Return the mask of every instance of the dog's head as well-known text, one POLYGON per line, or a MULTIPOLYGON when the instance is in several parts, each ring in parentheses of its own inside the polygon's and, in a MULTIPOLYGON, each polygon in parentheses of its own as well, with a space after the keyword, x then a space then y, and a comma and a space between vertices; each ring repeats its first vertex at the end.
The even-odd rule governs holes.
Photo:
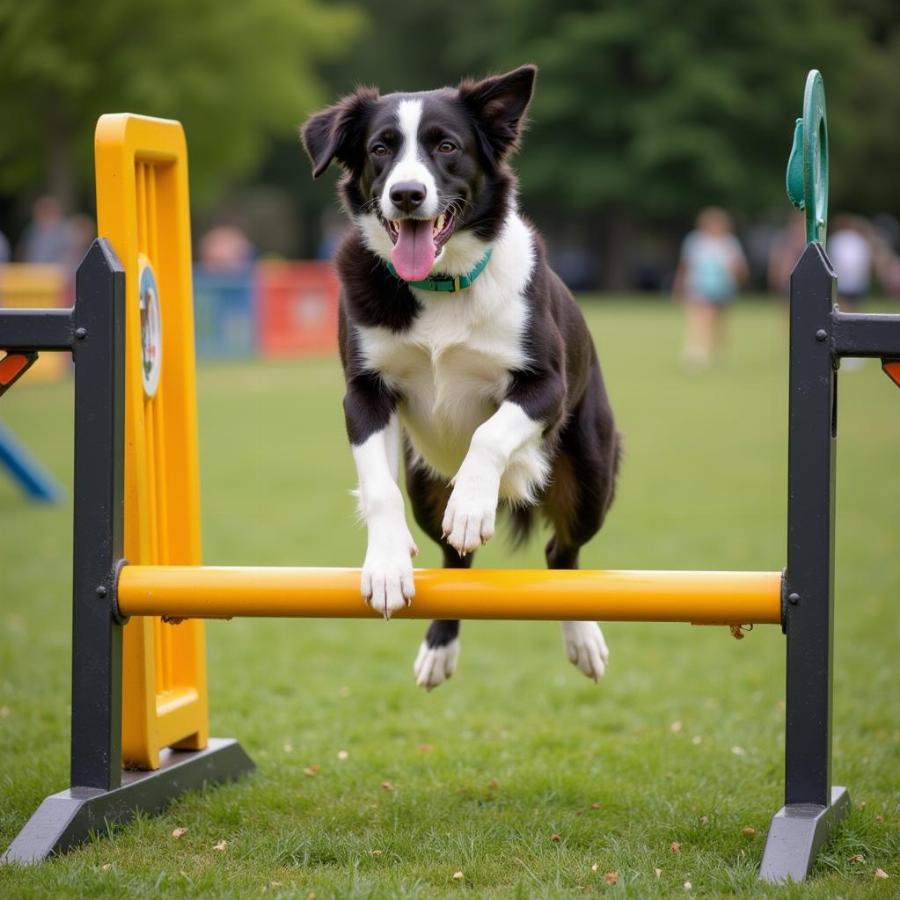
POLYGON ((472 253, 497 236, 509 209, 515 182, 506 161, 517 145, 537 70, 528 64, 501 76, 464 82, 457 87, 419 93, 380 95, 375 89, 363 88, 309 118, 302 129, 302 141, 312 161, 314 178, 320 176, 334 160, 345 170, 340 190, 346 207, 372 250, 392 262, 400 277, 409 281, 425 278, 440 259, 444 271, 470 266, 472 253))

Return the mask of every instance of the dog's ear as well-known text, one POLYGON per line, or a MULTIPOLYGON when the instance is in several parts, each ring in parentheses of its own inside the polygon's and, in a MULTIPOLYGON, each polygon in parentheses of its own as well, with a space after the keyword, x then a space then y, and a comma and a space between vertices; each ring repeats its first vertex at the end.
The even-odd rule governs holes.
POLYGON ((516 148, 523 124, 523 119, 533 93, 537 67, 533 65, 524 65, 505 74, 491 77, 478 81, 463 81, 459 87, 459 97, 475 118, 483 150, 491 161, 499 162, 516 148))
POLYGON ((378 91, 370 88, 359 88, 356 92, 343 98, 335 104, 309 117, 301 129, 301 139, 313 165, 313 177, 317 178, 324 173, 333 160, 347 168, 354 168, 363 157, 364 150, 362 146, 367 118, 379 97, 378 91))

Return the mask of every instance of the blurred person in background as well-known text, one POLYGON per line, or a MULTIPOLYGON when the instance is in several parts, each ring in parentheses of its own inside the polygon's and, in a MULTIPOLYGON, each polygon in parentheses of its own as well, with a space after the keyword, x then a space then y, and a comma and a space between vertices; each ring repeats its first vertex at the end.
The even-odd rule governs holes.
POLYGON ((207 268, 221 270, 243 270, 253 262, 255 251, 253 245, 242 229, 234 225, 224 224, 212 228, 202 238, 199 245, 199 261, 207 268))
POLYGON ((685 311, 685 336, 681 359, 686 369, 693 372, 702 371, 709 367, 714 351, 720 349, 724 339, 724 313, 734 299, 740 285, 748 278, 748 265, 742 249, 732 230, 732 220, 727 212, 717 207, 709 207, 702 210, 697 217, 695 230, 689 233, 683 242, 680 259, 673 286, 674 298, 682 303, 685 311))
POLYGON ((346 221, 342 213, 336 209, 329 209, 322 215, 320 232, 321 236, 316 249, 316 258, 322 260, 332 260, 343 237, 346 225, 346 221))
POLYGON ((847 311, 856 310, 870 290, 873 264, 873 250, 868 223, 861 219, 847 215, 840 215, 835 218, 832 231, 828 238, 828 254, 837 277, 838 304, 847 311))
POLYGON ((0 264, 7 263, 10 259, 10 244, 3 232, 0 230, 0 264))
POLYGON ((96 235, 96 227, 92 218, 84 214, 77 214, 70 217, 67 222, 67 234, 66 257, 63 262, 71 272, 75 272, 89 249, 96 235))
POLYGON ((882 288, 890 297, 900 297, 900 257, 895 251, 888 238, 883 234, 876 230, 873 239, 873 259, 875 271, 882 288))
POLYGON ((793 269, 807 246, 805 216, 803 212, 792 212, 784 229, 780 231, 772 245, 769 256, 768 273, 768 286, 770 291, 785 300, 789 299, 790 291, 790 277, 793 269))
MULTIPOLYGON (((874 256, 871 234, 871 227, 865 220, 849 215, 840 215, 835 218, 832 230, 827 239, 827 249, 837 280, 838 305, 845 311, 856 311, 870 290, 874 256)), ((850 357, 843 360, 841 368, 845 371, 853 371, 862 367, 865 361, 861 358, 850 357)))
POLYGON ((36 264, 65 264, 68 258, 69 242, 69 232, 60 202, 53 196, 46 195, 38 198, 32 207, 32 219, 25 231, 19 250, 19 256, 24 262, 36 264))

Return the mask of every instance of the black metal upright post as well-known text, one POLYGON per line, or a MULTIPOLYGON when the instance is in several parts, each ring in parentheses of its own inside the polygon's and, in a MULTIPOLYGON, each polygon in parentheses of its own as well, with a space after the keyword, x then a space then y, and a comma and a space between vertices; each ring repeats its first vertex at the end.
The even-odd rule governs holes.
POLYGON ((791 281, 789 408, 788 538, 784 594, 784 624, 787 645, 786 680, 785 806, 772 819, 760 872, 763 881, 805 880, 820 845, 850 805, 845 788, 831 788, 831 767, 835 445, 837 421, 837 376, 832 348, 832 316, 836 279, 820 243, 810 242, 795 269, 791 281))
POLYGON ((111 613, 118 565, 123 556, 125 287, 125 271, 105 240, 96 240, 77 271, 74 318, 75 398, 74 482, 71 785, 75 788, 97 788, 108 791, 121 785, 121 754, 122 626, 111 613))

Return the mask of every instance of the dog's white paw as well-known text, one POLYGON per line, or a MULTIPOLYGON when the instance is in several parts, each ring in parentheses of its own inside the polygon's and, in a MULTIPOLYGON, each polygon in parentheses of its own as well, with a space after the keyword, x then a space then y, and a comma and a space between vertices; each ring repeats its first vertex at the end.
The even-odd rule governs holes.
POLYGON ((595 622, 562 622, 564 642, 568 659, 588 677, 597 682, 604 674, 608 665, 609 651, 600 628, 595 622))
POLYGON ((438 686, 451 677, 456 669, 460 648, 459 638, 454 638, 449 644, 438 647, 430 647, 423 640, 413 667, 417 685, 429 691, 438 686))
POLYGON ((463 557, 487 542, 494 534, 499 491, 499 479, 490 471, 478 471, 478 467, 472 466, 467 470, 465 462, 454 482, 454 487, 448 502, 442 523, 442 530, 447 541, 463 557))
POLYGON ((388 618, 397 610, 409 605, 415 593, 412 560, 419 551, 405 527, 393 534, 382 534, 370 539, 361 577, 361 592, 367 603, 375 610, 388 618))

